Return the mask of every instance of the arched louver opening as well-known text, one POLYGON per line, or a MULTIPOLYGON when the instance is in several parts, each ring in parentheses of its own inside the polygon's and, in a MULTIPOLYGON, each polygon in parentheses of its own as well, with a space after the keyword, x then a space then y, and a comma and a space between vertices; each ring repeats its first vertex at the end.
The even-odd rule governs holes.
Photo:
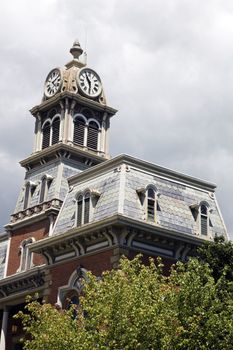
POLYGON ((208 210, 206 206, 207 205, 201 205, 200 212, 201 210, 201 217, 200 221, 201 220, 200 224, 201 228, 201 234, 203 235, 207 235, 208 233, 208 210))
POLYGON ((89 123, 88 130, 87 143, 87 147, 90 148, 97 150, 98 144, 98 124, 92 121, 89 123))
POLYGON ((55 144, 59 142, 60 130, 60 118, 55 118, 52 124, 52 145, 55 144))
POLYGON ((90 206, 90 193, 86 193, 84 200, 84 224, 88 223, 89 222, 90 206))
POLYGON ((49 147, 50 143, 50 123, 46 122, 44 126, 42 132, 43 136, 42 143, 42 149, 49 147))
POLYGON ((83 197, 84 196, 80 195, 77 200, 77 226, 81 226, 82 224, 82 219, 83 203, 83 197))
POLYGON ((155 194, 154 189, 150 188, 149 188, 147 192, 147 217, 148 221, 154 222, 155 220, 155 194))
POLYGON ((80 118, 76 118, 74 121, 74 129, 73 140, 74 144, 82 145, 83 147, 84 143, 84 139, 85 127, 85 122, 84 120, 80 118))

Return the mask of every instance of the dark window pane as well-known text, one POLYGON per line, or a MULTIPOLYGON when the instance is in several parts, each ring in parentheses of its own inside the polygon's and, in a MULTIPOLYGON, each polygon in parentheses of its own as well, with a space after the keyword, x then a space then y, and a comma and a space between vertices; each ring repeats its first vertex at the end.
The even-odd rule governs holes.
POLYGON ((77 203, 77 226, 81 226, 82 222, 82 213, 83 201, 83 197, 81 196, 79 196, 77 203))
POLYGON ((148 198, 150 198, 154 199, 155 197, 155 193, 153 189, 151 188, 149 188, 148 191, 148 198))
POLYGON ((88 195, 85 196, 84 205, 84 224, 88 223, 89 221, 90 204, 90 196, 88 195))

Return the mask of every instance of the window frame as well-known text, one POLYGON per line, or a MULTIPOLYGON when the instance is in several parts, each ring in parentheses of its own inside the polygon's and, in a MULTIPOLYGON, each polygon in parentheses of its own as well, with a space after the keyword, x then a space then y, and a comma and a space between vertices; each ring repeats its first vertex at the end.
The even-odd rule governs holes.
POLYGON ((210 232, 209 233, 210 228, 209 221, 210 220, 209 213, 209 204, 205 202, 201 202, 199 205, 199 216, 198 214, 199 220, 199 230, 200 236, 203 236, 208 237, 210 232), (202 225, 203 219, 205 220, 206 230, 207 231, 203 232, 203 223, 202 225), (205 213, 202 212, 202 208, 205 208, 205 213))
POLYGON ((149 185, 146 189, 146 221, 152 223, 156 223, 157 221, 157 197, 156 193, 157 191, 154 186, 149 185), (153 191, 153 196, 148 192, 153 191), (150 211, 153 211, 153 213, 151 216, 150 211))
POLYGON ((20 245, 20 264, 19 268, 17 272, 22 272, 27 270, 31 268, 33 264, 33 253, 29 251, 28 246, 35 241, 35 239, 34 237, 30 237, 23 240, 20 245))
POLYGON ((84 114, 80 113, 75 113, 73 116, 73 144, 78 146, 87 148, 91 150, 98 151, 99 151, 100 147, 100 138, 101 126, 99 122, 95 118, 91 118, 87 119, 84 114), (80 121, 83 121, 84 125, 83 140, 83 144, 75 142, 75 137, 74 139, 75 133, 75 121, 78 119, 80 119, 80 121), (89 137, 90 137, 89 129, 93 130, 97 130, 96 145, 94 148, 88 145, 91 142, 89 137), (93 123, 96 125, 96 129, 90 126, 91 123, 93 123))
POLYGON ((51 118, 46 118, 43 123, 41 129, 41 136, 42 134, 41 141, 41 150, 45 149, 55 144, 59 143, 59 142, 61 139, 61 115, 58 113, 57 113, 51 118), (59 118, 59 128, 58 133, 59 131, 58 138, 58 142, 53 143, 53 136, 54 132, 53 128, 54 124, 53 126, 55 120, 58 120, 59 118), (50 125, 49 126, 49 139, 48 146, 47 144, 44 148, 43 145, 44 139, 44 135, 43 131, 46 124, 50 125))
POLYGON ((91 191, 89 190, 87 190, 83 192, 79 192, 76 196, 76 201, 75 199, 76 204, 75 217, 75 225, 76 227, 80 227, 86 224, 90 223, 92 208, 91 191), (86 212, 87 209, 87 214, 86 212))

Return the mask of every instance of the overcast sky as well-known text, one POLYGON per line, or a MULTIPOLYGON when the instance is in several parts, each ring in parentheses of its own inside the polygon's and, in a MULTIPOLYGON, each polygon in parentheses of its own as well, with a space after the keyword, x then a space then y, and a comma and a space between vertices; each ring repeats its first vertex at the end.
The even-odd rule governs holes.
POLYGON ((17 163, 32 153, 34 121, 28 110, 41 101, 44 81, 49 71, 55 67, 62 66, 71 59, 69 50, 75 39, 79 39, 82 46, 88 52, 88 66, 96 70, 101 77, 109 105, 119 110, 117 116, 112 119, 110 144, 111 154, 126 153, 218 184, 217 198, 228 229, 232 238, 233 228, 232 201, 233 197, 232 175, 233 169, 233 0, 146 0, 142 1, 120 0, 42 0, 38 1, 26 0, 0 0, 0 65, 1 69, 0 92, 0 162, 1 166, 0 179, 0 225, 8 223, 24 178, 24 171, 17 163))

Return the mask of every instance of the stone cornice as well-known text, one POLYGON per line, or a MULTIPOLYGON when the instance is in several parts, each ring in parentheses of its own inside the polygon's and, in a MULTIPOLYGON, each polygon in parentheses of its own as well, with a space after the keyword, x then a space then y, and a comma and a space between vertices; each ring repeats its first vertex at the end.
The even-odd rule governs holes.
POLYGON ((126 164, 129 167, 128 170, 132 167, 142 170, 140 171, 149 172, 161 178, 167 179, 182 184, 192 187, 210 192, 214 192, 216 185, 206 181, 181 173, 172 170, 143 160, 138 159, 128 155, 122 154, 108 161, 103 164, 96 165, 94 169, 88 169, 80 173, 69 178, 69 184, 73 185, 77 182, 82 182, 99 175, 109 170, 119 168, 122 164, 126 164))
POLYGON ((45 288, 45 284, 47 279, 46 274, 47 266, 41 266, 39 267, 35 267, 23 272, 15 274, 11 276, 6 277, 0 280, 0 305, 2 302, 6 303, 6 301, 12 299, 17 299, 17 297, 22 297, 22 301, 26 295, 45 288))
POLYGON ((33 116, 37 116, 35 115, 39 112, 42 112, 48 110, 48 108, 51 108, 57 104, 62 99, 69 98, 74 100, 78 103, 80 103, 84 106, 86 106, 94 109, 97 111, 101 111, 106 112, 110 115, 108 116, 113 116, 117 111, 117 110, 109 106, 105 105, 103 105, 93 100, 84 97, 80 95, 77 95, 67 91, 65 91, 57 94, 49 99, 36 106, 33 107, 30 111, 33 116))
POLYGON ((109 238, 112 242, 112 245, 119 243, 120 238, 113 234, 113 227, 117 228, 126 227, 131 230, 133 229, 150 234, 157 235, 166 239, 171 239, 174 241, 184 242, 185 244, 189 244, 197 246, 203 243, 205 240, 197 236, 192 235, 166 229, 161 227, 157 225, 152 225, 148 223, 135 220, 118 214, 100 221, 91 223, 85 225, 80 227, 76 227, 62 234, 48 237, 36 242, 32 243, 29 247, 30 251, 38 253, 42 253, 49 250, 53 247, 57 247, 61 244, 65 245, 66 243, 70 244, 74 243, 73 239, 76 240, 83 240, 84 237, 93 235, 98 234, 98 232, 104 233, 105 235, 109 234, 109 238))
POLYGON ((20 162, 20 165, 25 168, 30 169, 31 165, 41 163, 39 164, 44 164, 52 160, 57 159, 64 157, 68 157, 71 155, 88 159, 90 159, 96 164, 104 161, 108 159, 106 156, 100 155, 98 151, 87 150, 82 148, 82 147, 65 144, 60 142, 33 154, 28 157, 20 162))

